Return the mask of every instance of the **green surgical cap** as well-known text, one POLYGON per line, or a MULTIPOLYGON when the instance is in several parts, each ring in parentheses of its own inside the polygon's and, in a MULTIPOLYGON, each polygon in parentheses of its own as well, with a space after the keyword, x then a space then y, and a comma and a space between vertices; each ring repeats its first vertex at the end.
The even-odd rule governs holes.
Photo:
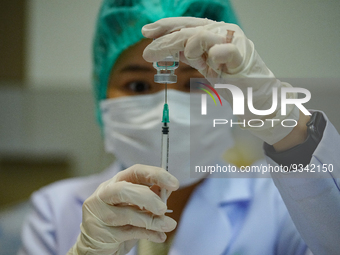
POLYGON ((107 98, 107 91, 110 73, 113 66, 120 54, 130 46, 140 41, 143 37, 141 30, 145 24, 151 23, 163 18, 170 17, 186 16, 206 18, 217 21, 223 21, 227 23, 233 23, 237 24, 237 19, 229 0, 104 0, 100 9, 97 21, 96 30, 93 45, 93 81, 95 97, 97 118, 101 125, 101 116, 99 106, 100 101, 107 98))

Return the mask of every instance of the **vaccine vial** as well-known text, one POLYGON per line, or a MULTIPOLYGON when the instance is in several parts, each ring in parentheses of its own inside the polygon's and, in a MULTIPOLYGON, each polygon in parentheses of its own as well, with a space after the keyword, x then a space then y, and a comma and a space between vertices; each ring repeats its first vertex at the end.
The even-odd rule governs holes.
POLYGON ((154 77, 154 82, 159 83, 176 83, 177 81, 177 77, 174 72, 175 70, 179 65, 179 53, 177 53, 173 55, 175 56, 168 56, 164 59, 162 61, 154 62, 153 65, 157 72, 154 77))

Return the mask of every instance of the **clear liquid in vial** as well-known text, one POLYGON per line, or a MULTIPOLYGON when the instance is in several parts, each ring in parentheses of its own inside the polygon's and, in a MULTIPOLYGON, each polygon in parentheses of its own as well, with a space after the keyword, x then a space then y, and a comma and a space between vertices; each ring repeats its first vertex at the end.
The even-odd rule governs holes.
POLYGON ((154 62, 153 65, 156 70, 157 70, 157 74, 155 76, 154 81, 158 83, 173 83, 177 82, 177 77, 174 73, 174 71, 179 65, 179 54, 177 53, 173 56, 168 56, 164 59, 162 61, 154 62))

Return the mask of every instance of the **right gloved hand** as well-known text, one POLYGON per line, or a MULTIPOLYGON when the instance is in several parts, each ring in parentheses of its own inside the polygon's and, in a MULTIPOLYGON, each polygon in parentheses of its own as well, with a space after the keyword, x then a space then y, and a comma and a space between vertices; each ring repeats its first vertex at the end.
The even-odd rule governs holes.
POLYGON ((147 239, 156 243, 164 242, 166 238, 165 232, 169 232, 176 228, 176 221, 169 217, 164 215, 167 209, 166 205, 160 198, 149 186, 154 185, 164 188, 171 192, 179 188, 179 184, 178 180, 162 168, 152 166, 140 165, 135 165, 125 170, 120 172, 111 179, 101 184, 97 189, 83 204, 83 215, 81 227, 81 232, 74 246, 69 250, 68 255, 93 254, 110 255, 127 254, 139 239, 147 239))
MULTIPOLYGON (((143 35, 148 38, 155 39, 145 49, 143 55, 144 59, 149 62, 155 62, 160 61, 166 57, 175 53, 180 52, 180 60, 198 70, 213 86, 217 78, 220 78, 217 83, 232 84, 238 88, 236 97, 240 98, 242 94, 246 95, 249 88, 252 89, 252 96, 248 96, 252 99, 253 108, 257 110, 266 110, 271 109, 272 103, 272 90, 275 89, 279 91, 277 96, 280 96, 280 89, 292 86, 275 78, 274 74, 269 70, 256 51, 254 45, 245 35, 241 28, 236 25, 199 18, 187 17, 173 17, 169 18, 165 18, 144 26, 142 30, 143 35)), ((275 123, 265 121, 261 128, 257 123, 255 129, 248 124, 247 129, 255 135, 269 144, 277 143, 291 132, 294 127, 283 126, 279 124, 283 119, 292 119, 297 121, 299 118, 299 112, 298 108, 291 105, 287 106, 287 115, 280 115, 280 102, 273 112, 264 115, 266 116, 254 114, 246 109, 243 115, 239 115, 239 122, 243 120, 248 121, 252 119, 276 119, 275 123)), ((226 88, 216 86, 219 94, 223 97, 234 107, 235 100, 226 88)), ((288 93, 288 99, 296 98, 296 93, 288 93)))

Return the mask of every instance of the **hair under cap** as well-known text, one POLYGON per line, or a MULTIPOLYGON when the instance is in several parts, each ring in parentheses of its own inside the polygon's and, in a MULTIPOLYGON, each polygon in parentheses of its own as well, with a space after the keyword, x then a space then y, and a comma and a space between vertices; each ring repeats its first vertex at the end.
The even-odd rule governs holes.
POLYGON ((97 20, 96 28, 93 45, 93 82, 96 106, 97 119, 101 124, 101 118, 99 106, 100 101, 107 98, 107 92, 110 73, 113 66, 120 54, 130 46, 140 41, 143 37, 141 30, 144 25, 151 23, 163 18, 171 17, 186 16, 206 18, 217 21, 223 21, 227 23, 233 23, 237 24, 237 19, 229 0, 104 0, 101 6, 97 20))

